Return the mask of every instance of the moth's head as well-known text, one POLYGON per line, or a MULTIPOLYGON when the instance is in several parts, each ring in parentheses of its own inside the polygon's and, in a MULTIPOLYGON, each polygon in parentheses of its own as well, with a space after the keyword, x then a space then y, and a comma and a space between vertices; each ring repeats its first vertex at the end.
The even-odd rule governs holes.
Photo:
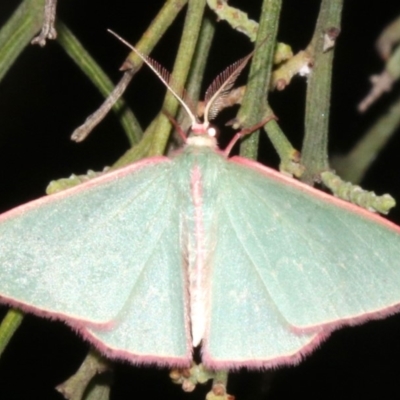
POLYGON ((202 123, 196 122, 192 124, 190 131, 186 140, 186 144, 191 145, 202 147, 206 147, 217 148, 217 143, 218 129, 207 121, 205 121, 202 123))

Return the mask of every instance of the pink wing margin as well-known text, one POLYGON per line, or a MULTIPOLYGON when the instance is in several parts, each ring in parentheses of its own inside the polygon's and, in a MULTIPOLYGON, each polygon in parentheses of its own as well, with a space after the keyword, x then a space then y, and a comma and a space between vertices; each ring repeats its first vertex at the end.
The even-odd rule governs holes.
POLYGON ((356 205, 328 194, 303 183, 293 178, 287 176, 271 168, 264 166, 257 162, 238 156, 234 156, 228 160, 228 161, 245 166, 257 171, 270 179, 286 184, 311 195, 323 201, 352 212, 381 225, 385 226, 400 235, 400 227, 388 220, 356 205))
POLYGON ((117 179, 134 173, 139 170, 146 167, 164 162, 171 162, 170 158, 162 156, 157 157, 152 157, 141 160, 137 162, 121 168, 114 171, 105 173, 105 174, 71 188, 65 190, 51 195, 41 197, 28 203, 22 205, 5 212, 0 215, 0 223, 10 218, 20 215, 29 210, 37 208, 44 204, 52 203, 56 199, 60 199, 69 197, 91 188, 117 179))

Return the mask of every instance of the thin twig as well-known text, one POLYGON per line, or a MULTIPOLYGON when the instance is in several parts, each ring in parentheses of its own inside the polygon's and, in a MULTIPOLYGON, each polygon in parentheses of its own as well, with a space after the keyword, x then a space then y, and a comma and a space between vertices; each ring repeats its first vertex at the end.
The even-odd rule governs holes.
MULTIPOLYGON (((251 65, 246 92, 240 109, 238 113, 237 119, 240 126, 249 127, 258 123, 266 117, 266 97, 270 83, 271 71, 274 58, 277 31, 281 6, 281 0, 264 0, 263 2, 256 44, 256 50, 251 65)), ((240 154, 246 157, 256 159, 258 152, 258 133, 256 132, 245 138, 242 142, 240 154)))
POLYGON ((307 76, 311 73, 313 65, 313 59, 311 55, 308 51, 302 50, 292 57, 285 62, 272 72, 272 75, 270 83, 270 89, 273 90, 275 89, 280 91, 285 89, 289 84, 294 76, 298 75, 303 76, 307 76))
MULTIPOLYGON (((196 116, 201 117, 204 113, 204 102, 199 102, 204 74, 208 59, 208 57, 215 31, 215 23, 206 15, 203 21, 193 59, 187 82, 187 96, 192 100, 193 104, 197 104, 197 111, 196 116)), ((177 120, 182 129, 185 131, 190 127, 190 118, 188 118, 187 113, 181 108, 178 113, 177 120)))
POLYGON ((387 112, 378 119, 367 131, 348 154, 340 157, 339 156, 332 158, 332 166, 342 178, 355 183, 360 183, 366 172, 377 158, 377 156, 380 152, 387 144, 400 125, 400 97, 389 107, 387 112))
POLYGON ((371 89, 363 100, 358 104, 357 108, 360 113, 363 113, 369 109, 371 105, 372 105, 385 93, 391 91, 393 84, 395 80, 385 69, 381 74, 378 74, 370 76, 370 80, 372 85, 371 89))
MULTIPOLYGON (((334 51, 334 47, 326 51, 326 45, 327 37, 331 37, 331 32, 340 33, 340 23, 343 0, 322 0, 319 14, 313 37, 307 51, 313 55, 314 63, 313 71, 308 80, 306 100, 305 131, 305 137, 303 142, 301 163, 307 168, 301 178, 306 183, 312 184, 314 180, 321 172, 329 169, 327 144, 328 136, 331 85, 332 65, 334 51)), ((337 34, 334 35, 336 40, 337 34)))
MULTIPOLYGON (((187 12, 178 52, 171 76, 175 84, 179 87, 184 87, 188 76, 203 18, 204 11, 206 3, 205 0, 189 0, 187 12)), ((150 151, 150 155, 156 155, 163 154, 168 140, 171 127, 169 120, 164 114, 160 114, 154 134, 154 140, 150 151)), ((168 90, 163 103, 163 109, 170 115, 175 116, 178 109, 178 103, 174 96, 168 90)))
POLYGON ((345 181, 333 172, 329 171, 325 171, 321 173, 321 178, 324 185, 331 190, 335 196, 364 208, 372 212, 378 212, 382 214, 387 214, 396 204, 394 198, 388 194, 378 196, 372 191, 363 190, 360 186, 345 181))
POLYGON ((388 92, 392 89, 394 82, 400 78, 400 47, 397 47, 393 53, 390 56, 386 63, 384 71, 380 74, 371 76, 372 87, 370 91, 364 99, 359 103, 358 108, 359 112, 364 112, 386 92, 388 92))
POLYGON ((400 42, 400 17, 398 17, 388 25, 382 32, 376 42, 376 48, 382 59, 387 60, 390 56, 395 45, 400 42))
POLYGON ((122 78, 115 87, 113 91, 109 95, 99 109, 98 109, 86 119, 84 123, 76 129, 74 131, 71 136, 71 139, 76 142, 80 142, 84 140, 98 123, 102 121, 107 114, 114 105, 120 98, 124 92, 128 85, 134 75, 134 70, 128 70, 130 71, 125 71, 122 78))
MULTIPOLYGON (((124 92, 130 80, 142 64, 142 60, 133 52, 128 55, 129 67, 118 84, 116 86, 114 90, 97 111, 87 118, 84 124, 77 128, 72 135, 73 141, 76 136, 79 141, 87 137, 93 129, 107 114, 114 104, 124 92)), ((151 51, 174 20, 179 12, 187 2, 187 0, 168 0, 164 5, 155 18, 144 33, 139 41, 135 46, 142 53, 147 54, 151 51)))
POLYGON ((46 0, 43 16, 43 22, 41 31, 31 42, 31 44, 37 44, 42 47, 46 45, 46 39, 54 40, 57 36, 57 32, 55 28, 56 12, 57 0, 46 0))
MULTIPOLYGON (((71 32, 69 28, 59 20, 57 23, 58 37, 57 42, 61 44, 65 51, 86 75, 105 98, 114 90, 114 84, 93 58, 82 45, 75 35, 71 32)), ((133 113, 121 97, 112 106, 128 138, 131 145, 136 144, 142 136, 143 132, 138 122, 133 113)), ((77 133, 78 139, 83 140, 82 136, 77 133)), ((91 129, 91 125, 86 128, 91 129)))
POLYGON ((1 28, 0 33, 0 80, 4 77, 17 58, 29 43, 34 35, 40 28, 42 21, 42 17, 44 4, 44 0, 24 0, 1 28))
POLYGON ((4 351, 14 334, 21 324, 24 317, 24 313, 19 310, 14 309, 10 309, 5 316, 2 321, 0 325, 0 358, 4 351))
POLYGON ((250 38, 253 43, 256 39, 258 28, 258 24, 256 21, 249 19, 247 14, 241 10, 237 8, 233 7, 229 5, 227 0, 207 0, 208 5, 214 12, 217 16, 219 20, 223 20, 227 21, 232 28, 238 31, 243 33, 250 38))
POLYGON ((66 399, 73 400, 81 400, 85 392, 87 391, 89 384, 96 375, 106 372, 112 373, 111 363, 94 351, 90 351, 79 368, 74 374, 61 384, 57 385, 56 390, 62 394, 66 399))

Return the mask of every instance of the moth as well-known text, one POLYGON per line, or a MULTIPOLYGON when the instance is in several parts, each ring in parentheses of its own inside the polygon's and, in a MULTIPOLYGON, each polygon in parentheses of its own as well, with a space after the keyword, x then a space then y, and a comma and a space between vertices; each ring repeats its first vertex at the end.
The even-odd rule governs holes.
POLYGON ((246 57, 227 69, 214 80, 206 94, 204 120, 200 122, 191 108, 168 82, 163 70, 153 61, 128 44, 153 70, 180 102, 190 116, 192 124, 183 148, 171 157, 148 158, 62 192, 23 205, 0 215, 0 286, 1 302, 41 316, 60 319, 72 327, 106 356, 139 364, 186 367, 191 364, 194 349, 200 345, 202 362, 210 369, 265 368, 297 363, 339 327, 384 317, 398 311, 400 306, 400 229, 383 218, 310 187, 251 160, 227 155, 232 145, 225 152, 218 149, 215 132, 210 122, 221 110, 221 102, 250 58, 246 57))

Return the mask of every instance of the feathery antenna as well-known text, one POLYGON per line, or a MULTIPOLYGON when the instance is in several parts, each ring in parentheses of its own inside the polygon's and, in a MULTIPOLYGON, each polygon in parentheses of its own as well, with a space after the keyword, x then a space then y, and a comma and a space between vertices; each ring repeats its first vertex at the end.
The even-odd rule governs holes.
POLYGON ((185 109, 191 119, 192 125, 192 129, 199 133, 207 133, 211 120, 215 118, 221 110, 223 104, 223 100, 230 92, 236 80, 251 58, 254 52, 253 52, 232 64, 216 77, 206 91, 205 100, 204 119, 203 123, 199 123, 194 112, 177 90, 173 88, 173 84, 171 84, 171 76, 169 72, 157 62, 148 56, 142 53, 113 31, 108 28, 108 31, 137 54, 153 71, 185 109))
POLYGON ((180 103, 183 106, 190 117, 193 125, 197 123, 196 117, 194 113, 180 95, 170 84, 171 76, 168 70, 167 70, 156 61, 146 55, 142 53, 121 37, 110 29, 108 31, 137 54, 153 71, 180 103))

